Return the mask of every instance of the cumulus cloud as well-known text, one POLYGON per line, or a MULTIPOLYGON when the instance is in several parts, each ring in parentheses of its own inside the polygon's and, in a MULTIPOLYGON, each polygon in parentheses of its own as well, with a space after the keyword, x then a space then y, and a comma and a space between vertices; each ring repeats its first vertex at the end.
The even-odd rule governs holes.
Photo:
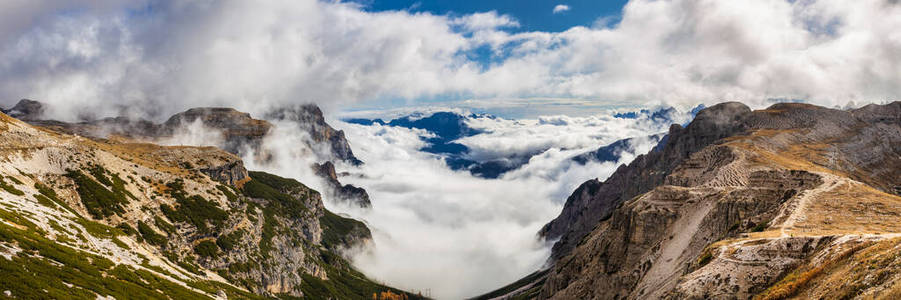
POLYGON ((567 5, 563 4, 559 4, 555 6, 554 7, 552 11, 555 14, 561 13, 570 10, 570 7, 567 5))
POLYGON ((76 112, 106 115, 128 113, 161 117, 190 106, 223 105, 253 111, 265 106, 312 101, 332 110, 351 102, 403 99, 415 104, 418 99, 463 98, 577 98, 596 102, 619 101, 635 104, 658 103, 674 104, 739 100, 761 107, 773 99, 803 99, 828 106, 894 100, 901 92, 901 33, 901 5, 887 0, 846 1, 832 0, 806 1, 771 0, 738 2, 699 0, 652 1, 632 0, 624 7, 620 23, 597 22, 598 27, 575 27, 562 32, 511 32, 518 24, 514 17, 490 12, 453 16, 404 11, 368 12, 351 3, 313 1, 215 2, 173 0, 169 1, 72 1, 67 3, 31 1, 3 2, 0 30, 0 98, 7 106, 20 97, 30 97, 54 103, 51 116, 72 119, 76 112), (474 58, 487 46, 493 59, 488 63, 474 58))
MULTIPOLYGON (((427 131, 378 125, 366 126, 340 122, 333 124, 345 130, 357 156, 366 162, 362 167, 338 163, 338 172, 350 172, 341 181, 366 188, 372 199, 372 208, 367 210, 328 198, 328 193, 323 194, 328 209, 363 220, 373 232, 374 247, 352 253, 354 265, 372 278, 409 290, 430 290, 437 299, 457 299, 477 295, 509 283, 542 267, 549 254, 549 245, 537 238, 536 231, 559 213, 564 200, 575 187, 589 178, 607 178, 619 164, 631 161, 637 153, 647 151, 653 144, 641 146, 633 153, 627 153, 617 162, 578 164, 571 160, 573 156, 622 138, 645 135, 645 131, 659 131, 664 127, 636 119, 621 119, 599 116, 580 118, 556 116, 537 119, 514 120, 479 118, 470 120, 470 125, 488 131, 483 138, 464 141, 482 156, 499 156, 538 150, 539 154, 532 157, 528 164, 497 179, 486 179, 472 176, 469 172, 450 170, 439 156, 419 151, 426 143, 421 137, 431 135, 427 131), (566 120, 549 124, 540 120, 566 120), (502 145, 510 145, 500 150, 488 150, 502 145), (557 138, 554 133, 570 132, 557 138)), ((275 122, 274 127, 260 145, 260 152, 247 151, 244 160, 248 169, 261 170, 297 179, 315 189, 322 190, 328 187, 310 170, 309 165, 324 159, 305 146, 310 138, 292 122, 275 122), (265 153, 266 159, 260 159, 259 153, 265 153)), ((221 133, 206 132, 199 123, 186 124, 168 144, 207 145, 221 143, 221 133)))

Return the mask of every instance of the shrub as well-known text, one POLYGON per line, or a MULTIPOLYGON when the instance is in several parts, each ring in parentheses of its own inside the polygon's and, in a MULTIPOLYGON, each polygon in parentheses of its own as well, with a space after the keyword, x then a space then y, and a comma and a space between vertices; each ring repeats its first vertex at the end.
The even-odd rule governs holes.
POLYGON ((7 184, 0 176, 0 188, 1 188, 11 194, 18 196, 23 196, 25 193, 22 191, 17 189, 11 185, 7 184))
POLYGON ((121 229, 124 234, 129 235, 133 235, 137 234, 137 231, 129 225, 128 224, 123 222, 116 226, 116 228, 121 229))
POLYGON ((84 206, 92 216, 97 219, 102 219, 114 214, 123 213, 124 209, 121 207, 121 203, 128 203, 123 195, 115 193, 106 188, 82 173, 78 171, 70 171, 65 175, 75 181, 76 187, 76 191, 79 195, 84 206))
POLYGON ((760 232, 764 231, 768 227, 768 223, 767 222, 763 222, 759 224, 752 228, 752 232, 760 232))
POLYGON ((194 252, 203 257, 213 258, 218 257, 218 249, 216 244, 212 241, 208 240, 204 240, 197 244, 194 248, 194 252))
POLYGON ((167 241, 165 237, 157 233, 150 227, 142 221, 138 221, 138 230, 143 238, 149 243, 153 245, 161 246, 165 245, 167 241))
POLYGON ((222 235, 218 239, 217 237, 216 243, 222 250, 227 251, 234 249, 235 245, 240 242, 240 240, 243 236, 244 232, 242 230, 238 230, 231 233, 222 235))
POLYGON ((176 199, 177 209, 163 203, 160 208, 165 216, 171 220, 177 222, 185 222, 193 225, 202 233, 208 233, 212 231, 207 224, 212 224, 215 229, 222 226, 224 222, 228 217, 227 212, 218 207, 216 203, 207 200, 197 195, 187 196, 183 189, 183 183, 180 179, 166 184, 169 189, 168 191, 169 195, 176 199))

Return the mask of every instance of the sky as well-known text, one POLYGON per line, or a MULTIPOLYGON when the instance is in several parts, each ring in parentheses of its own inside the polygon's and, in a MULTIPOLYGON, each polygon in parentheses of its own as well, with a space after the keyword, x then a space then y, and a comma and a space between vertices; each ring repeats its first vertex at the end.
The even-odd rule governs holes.
MULTIPOLYGON (((654 146, 647 141, 615 163, 574 165, 570 157, 623 138, 643 137, 665 131, 669 124, 612 118, 612 111, 672 105, 684 112, 696 105, 738 100, 758 109, 780 101, 801 101, 839 108, 898 100, 901 90, 901 6, 895 0, 790 0, 469 1, 165 0, 0 0, 0 107, 9 107, 23 97, 48 103, 47 118, 70 120, 123 115, 161 121, 178 112, 197 106, 228 106, 259 117, 275 107, 311 102, 322 107, 332 125, 344 130, 354 151, 366 164, 338 168, 357 175, 341 179, 368 189, 374 209, 362 211, 326 202, 327 207, 368 222, 377 246, 354 254, 354 265, 370 276, 401 288, 431 291, 442 300, 473 296, 508 283, 541 267, 548 254, 548 244, 536 239, 535 231, 559 213, 562 202, 575 186, 591 178, 605 179, 620 165, 654 146), (467 172, 449 170, 440 159, 419 150, 430 133, 411 129, 346 124, 337 120, 343 117, 399 116, 409 112, 447 110, 493 113, 504 118, 475 121, 471 125, 490 133, 460 140, 480 156, 491 157, 539 151, 525 166, 496 179, 475 178, 467 172)), ((275 158, 270 164, 244 156, 247 167, 294 178, 321 189, 308 165, 321 159, 300 148, 309 137, 292 126, 278 124, 263 145, 275 158)), ((193 124, 169 143, 205 145, 221 142, 221 134, 193 124)))
POLYGON ((742 101, 758 109, 778 100, 795 99, 830 106, 895 100, 901 92, 901 10, 896 0, 745 1, 679 0, 663 1, 633 0, 622 6, 605 1, 567 2, 481 1, 411 2, 328 2, 312 0, 222 1, 151 0, 55 1, 12 0, 0 2, 0 105, 8 106, 23 97, 57 104, 48 114, 61 119, 121 115, 143 116, 158 120, 192 106, 230 106, 253 112, 297 102, 316 102, 332 115, 346 110, 398 108, 420 105, 450 106, 461 102, 505 108, 515 114, 517 108, 581 101, 598 106, 614 104, 640 106, 664 104, 683 107, 727 101, 742 101))
POLYGON ((463 15, 491 11, 495 11, 499 14, 512 16, 520 26, 513 28, 509 32, 528 32, 532 31, 551 32, 561 32, 576 26, 590 27, 600 19, 610 22, 618 21, 623 7, 627 1, 619 0, 593 0, 555 1, 536 0, 524 1, 517 0, 469 1, 438 0, 434 1, 402 0, 382 1, 374 0, 359 0, 354 2, 362 5, 364 10, 373 12, 399 10, 415 13, 426 12, 436 15, 463 15))

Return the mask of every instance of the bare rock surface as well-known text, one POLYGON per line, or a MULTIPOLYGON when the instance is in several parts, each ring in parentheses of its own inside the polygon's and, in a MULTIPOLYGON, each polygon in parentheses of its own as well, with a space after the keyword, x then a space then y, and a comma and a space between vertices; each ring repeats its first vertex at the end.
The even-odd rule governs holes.
POLYGON ((723 103, 701 111, 695 120, 683 128, 675 124, 660 146, 619 169, 606 181, 590 180, 579 187, 567 200, 561 215, 542 229, 541 236, 557 240, 545 275, 505 288, 516 291, 502 296, 547 299, 745 299, 753 297, 780 299, 802 295, 819 295, 812 298, 841 298, 858 295, 879 298, 901 295, 901 287, 891 283, 901 278, 901 268, 895 268, 896 255, 879 256, 899 248, 901 229, 901 197, 896 196, 901 180, 901 101, 883 105, 871 105, 848 111, 795 103, 778 104, 755 112, 738 103, 723 103), (887 266, 877 272, 868 266, 887 266))

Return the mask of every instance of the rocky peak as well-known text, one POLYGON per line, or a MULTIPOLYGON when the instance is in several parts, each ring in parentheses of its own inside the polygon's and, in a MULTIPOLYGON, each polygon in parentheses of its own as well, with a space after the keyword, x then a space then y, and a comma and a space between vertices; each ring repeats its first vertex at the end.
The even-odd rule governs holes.
MULTIPOLYGON (((724 103, 701 111, 693 122, 684 127, 674 124, 663 144, 618 170, 605 181, 588 180, 567 199, 563 212, 540 232, 549 239, 560 238, 554 246, 549 269, 505 289, 518 291, 504 295, 543 299, 701 299, 723 294, 746 299, 762 293, 776 299, 816 293, 814 298, 840 298, 858 295, 880 295, 887 287, 855 271, 881 249, 900 247, 896 238, 901 229, 893 216, 900 213, 896 194, 901 184, 901 158, 897 154, 901 146, 901 102, 884 105, 873 105, 847 111, 796 103, 778 104, 755 112, 738 103, 724 103), (802 281, 788 274, 810 274, 819 271, 802 281), (824 262, 836 267, 822 268, 824 262)), ((896 267, 879 277, 891 278, 901 273, 896 267)))
POLYGON ((343 186, 339 181, 333 162, 328 161, 321 164, 314 164, 312 167, 315 173, 325 181, 333 199, 340 201, 354 204, 360 207, 366 208, 371 207, 371 204, 369 196, 365 189, 348 184, 343 186))
POLYGON ((2 112, 12 117, 22 120, 35 120, 40 119, 44 112, 45 108, 40 102, 28 99, 22 99, 15 105, 7 110, 2 110, 2 112))
POLYGON ((234 153, 238 153, 244 146, 258 147, 262 139, 272 127, 269 122, 252 118, 250 114, 238 111, 232 108, 208 107, 203 107, 199 108, 192 108, 188 110, 174 115, 162 124, 164 132, 171 134, 179 127, 190 124, 199 120, 205 126, 223 131, 225 139, 224 150, 234 153))
POLYGON ((693 153, 723 138, 741 133, 747 129, 746 121, 751 115, 751 111, 746 105, 736 102, 727 102, 718 104, 701 110, 693 121, 684 127, 677 124, 672 125, 666 138, 662 139, 656 151, 636 157, 630 164, 621 166, 605 182, 595 182, 591 180, 585 184, 592 187, 589 193, 580 188, 568 198, 560 215, 542 228, 539 234, 549 240, 559 239, 552 252, 552 260, 561 257, 569 252, 600 221, 608 218, 616 207, 623 202, 663 184, 665 178, 684 160, 693 153))
POLYGON ((281 108, 272 111, 266 115, 266 119, 273 120, 288 121, 296 123, 299 128, 309 133, 313 141, 317 143, 326 143, 331 153, 316 153, 323 157, 330 157, 331 159, 343 161, 356 165, 362 164, 362 161, 355 157, 343 131, 335 129, 325 122, 325 119, 321 110, 317 105, 310 104, 281 108))

